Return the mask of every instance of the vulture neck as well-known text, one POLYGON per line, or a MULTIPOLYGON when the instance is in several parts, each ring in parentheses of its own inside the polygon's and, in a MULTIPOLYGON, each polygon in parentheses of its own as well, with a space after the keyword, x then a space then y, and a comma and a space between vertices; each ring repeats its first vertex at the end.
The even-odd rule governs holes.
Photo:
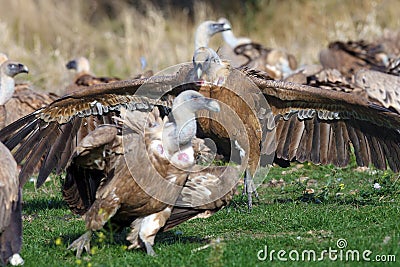
POLYGON ((11 99, 15 89, 15 82, 13 78, 8 76, 4 74, 1 74, 0 79, 0 105, 4 105, 10 99, 11 99))
POLYGON ((183 147, 189 144, 191 145, 192 140, 196 134, 196 126, 195 113, 185 108, 179 108, 179 111, 173 112, 173 114, 175 122, 175 136, 177 144, 179 147, 183 147))
POLYGON ((195 52, 198 48, 203 47, 208 47, 208 44, 211 37, 208 33, 207 28, 205 25, 200 25, 196 31, 195 36, 195 52))
POLYGON ((227 30, 227 31, 222 32, 223 37, 225 41, 231 48, 235 48, 238 44, 238 39, 236 38, 231 30, 227 30))
POLYGON ((223 37, 225 42, 233 49, 238 46, 244 44, 251 43, 251 40, 247 38, 236 38, 232 31, 231 30, 227 30, 227 31, 222 32, 223 37))

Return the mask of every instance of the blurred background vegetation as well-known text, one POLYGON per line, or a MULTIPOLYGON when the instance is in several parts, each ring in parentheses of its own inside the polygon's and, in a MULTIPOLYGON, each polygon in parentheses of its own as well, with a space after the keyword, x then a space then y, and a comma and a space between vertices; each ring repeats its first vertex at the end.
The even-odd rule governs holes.
MULTIPOLYGON (((93 72, 98 75, 109 75, 128 78, 142 71, 141 58, 145 58, 147 62, 146 69, 159 70, 178 63, 190 61, 193 53, 193 41, 194 29, 201 21, 209 19, 216 20, 220 17, 227 17, 231 22, 234 33, 238 36, 247 36, 268 47, 282 48, 295 55, 301 64, 316 63, 318 59, 318 52, 333 40, 354 40, 359 39, 374 40, 389 31, 398 31, 400 24, 400 0, 377 0, 373 1, 355 0, 297 0, 242 0, 234 2, 230 0, 211 1, 177 0, 146 1, 134 0, 30 0, 0 0, 0 51, 6 53, 11 58, 25 63, 30 69, 30 74, 21 79, 29 80, 36 86, 52 92, 61 93, 66 85, 70 82, 73 75, 65 69, 65 64, 68 60, 81 55, 88 57, 91 62, 93 72)), ((223 44, 222 36, 215 36, 210 46, 216 49, 223 44)))

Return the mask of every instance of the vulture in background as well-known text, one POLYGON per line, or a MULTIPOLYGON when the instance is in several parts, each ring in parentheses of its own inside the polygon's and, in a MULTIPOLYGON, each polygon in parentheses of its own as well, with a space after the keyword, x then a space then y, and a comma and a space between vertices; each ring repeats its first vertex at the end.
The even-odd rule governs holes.
POLYGON ((399 57, 400 53, 400 32, 399 30, 393 31, 385 30, 382 35, 376 42, 378 42, 384 47, 384 51, 385 51, 391 56, 395 57, 399 57))
POLYGON ((208 44, 212 36, 216 34, 217 33, 225 31, 230 30, 230 25, 227 24, 223 22, 209 21, 204 21, 196 28, 195 37, 195 51, 201 47, 208 47, 208 44))
POLYGON ((369 43, 363 40, 351 41, 345 42, 337 41, 329 44, 327 49, 322 50, 319 55, 320 62, 324 68, 333 68, 339 70, 341 74, 347 77, 350 77, 362 69, 368 69, 383 72, 385 73, 398 75, 399 71, 399 62, 396 58, 400 55, 394 55, 386 51, 384 46, 378 41, 369 43))
MULTIPOLYGON (((233 67, 246 67, 263 71, 269 74, 274 80, 282 80, 294 72, 297 68, 297 62, 294 56, 282 50, 278 49, 266 48, 262 45, 254 42, 247 38, 236 38, 231 30, 228 30, 222 33, 224 40, 227 45, 223 47, 222 51, 220 52, 221 58, 231 60, 233 67)), ((231 26, 229 21, 225 18, 220 18, 218 22, 224 23, 231 26)))
POLYGON ((76 90, 79 90, 79 87, 84 86, 90 86, 96 84, 105 83, 109 83, 121 80, 116 77, 97 77, 92 74, 90 70, 90 65, 89 60, 85 57, 79 57, 70 61, 66 64, 66 68, 70 70, 75 70, 76 74, 74 79, 73 84, 67 87, 65 93, 67 94, 71 93, 76 90))
POLYGON ((19 73, 28 73, 28 68, 24 66, 18 73, 14 72, 18 70, 18 63, 9 61, 7 55, 0 53, 0 90, 5 93, 2 93, 0 108, 0 128, 3 128, 22 117, 50 103, 56 99, 56 95, 33 90, 30 85, 25 83, 15 84, 15 82, 12 75, 15 75, 19 73))
POLYGON ((72 211, 85 216, 87 232, 71 244, 69 248, 77 251, 77 258, 81 255, 83 248, 90 252, 90 240, 92 232, 101 229, 109 221, 119 227, 131 226, 132 232, 128 235, 128 239, 132 244, 129 248, 137 248, 144 247, 149 255, 155 255, 152 247, 156 234, 164 225, 190 173, 194 177, 197 172, 191 173, 191 169, 195 164, 194 152, 192 142, 196 132, 195 112, 202 109, 218 112, 220 108, 216 101, 205 97, 197 92, 189 90, 179 94, 173 101, 172 114, 174 120, 169 122, 166 116, 162 119, 156 109, 150 113, 138 111, 125 111, 121 117, 124 124, 120 127, 116 125, 103 125, 98 127, 84 138, 77 146, 67 166, 65 180, 63 184, 63 196, 72 211))
MULTIPOLYGON (((0 173, 0 263, 3 264, 21 265, 25 262, 19 254, 22 244, 22 225, 21 208, 22 194, 20 185, 18 179, 18 171, 17 164, 9 150, 0 142, 0 156, 1 160, 0 173)), ((20 63, 8 60, 5 58, 0 66, 0 104, 3 111, 4 105, 13 96, 15 83, 13 78, 20 73, 28 73, 27 67, 20 63)))

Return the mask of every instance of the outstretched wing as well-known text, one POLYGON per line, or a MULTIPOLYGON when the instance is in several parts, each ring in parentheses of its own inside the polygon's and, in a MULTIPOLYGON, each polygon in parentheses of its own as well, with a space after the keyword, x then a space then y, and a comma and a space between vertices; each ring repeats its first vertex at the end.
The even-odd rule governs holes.
POLYGON ((171 91, 179 78, 175 75, 169 76, 156 76, 146 79, 129 80, 105 84, 101 84, 87 87, 86 90, 76 92, 58 99, 46 107, 32 113, 12 124, 1 131, 1 140, 13 153, 18 163, 25 162, 20 174, 21 185, 23 185, 32 173, 39 160, 44 156, 44 161, 41 166, 37 186, 41 185, 53 169, 60 171, 64 169, 77 143, 91 131, 101 124, 112 123, 111 117, 119 114, 120 107, 132 110, 150 111, 156 105, 171 106, 171 100, 162 101, 157 98, 166 92, 171 91), (145 86, 145 90, 141 91, 141 96, 134 95, 141 86, 145 86))
POLYGON ((252 77, 253 81, 259 86, 276 116, 277 130, 276 134, 277 142, 277 156, 287 160, 309 161, 324 164, 331 163, 341 167, 348 164, 350 150, 353 145, 358 165, 365 166, 372 164, 381 169, 386 169, 388 164, 393 171, 400 171, 400 165, 400 119, 399 113, 394 107, 386 108, 384 99, 372 98, 365 93, 365 89, 361 88, 361 92, 356 90, 336 90, 323 88, 320 84, 316 87, 279 81, 273 81, 257 77, 252 77))

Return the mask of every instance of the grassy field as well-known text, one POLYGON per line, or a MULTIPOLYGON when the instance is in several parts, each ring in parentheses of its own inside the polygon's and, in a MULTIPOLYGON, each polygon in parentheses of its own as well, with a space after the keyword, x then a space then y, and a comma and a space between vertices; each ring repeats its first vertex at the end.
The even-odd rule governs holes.
MULTIPOLYGON (((294 266, 303 265, 305 260, 310 266, 350 266, 363 265, 368 266, 372 263, 361 260, 362 254, 366 249, 373 252, 367 257, 373 261, 377 255, 393 261, 389 255, 395 255, 398 264, 400 253, 400 226, 398 222, 400 211, 400 185, 397 174, 373 170, 360 170, 352 166, 341 170, 331 166, 316 166, 309 164, 299 164, 285 169, 274 166, 260 189, 260 200, 251 213, 247 211, 244 199, 238 195, 233 203, 210 218, 192 220, 157 236, 154 248, 158 256, 154 258, 148 256, 141 250, 128 251, 124 233, 111 234, 106 232, 98 232, 93 239, 91 256, 85 253, 81 259, 77 260, 73 252, 67 251, 67 245, 85 232, 84 221, 70 212, 63 202, 60 192, 60 178, 55 176, 40 189, 35 190, 32 183, 24 189, 24 244, 22 255, 26 261, 25 266, 259 266, 270 264, 270 254, 273 249, 273 263, 277 266, 294 266), (342 260, 331 261, 328 254, 322 252, 330 249, 343 253, 342 260), (344 256, 350 251, 359 250, 360 262, 344 256), (309 250, 316 251, 316 260, 306 254, 302 263, 302 252, 309 250), (289 259, 290 250, 297 250, 300 262, 289 259), (348 244, 340 250, 337 243, 343 238, 348 244), (279 260, 278 253, 281 249, 286 251, 286 255, 280 255, 289 262, 279 260), (261 250, 265 250, 267 245, 267 256, 261 250), (318 261, 322 254, 324 259, 318 261)), ((396 266, 396 262, 390 262, 389 265, 396 266)), ((294 260, 297 254, 290 254, 294 260)))

